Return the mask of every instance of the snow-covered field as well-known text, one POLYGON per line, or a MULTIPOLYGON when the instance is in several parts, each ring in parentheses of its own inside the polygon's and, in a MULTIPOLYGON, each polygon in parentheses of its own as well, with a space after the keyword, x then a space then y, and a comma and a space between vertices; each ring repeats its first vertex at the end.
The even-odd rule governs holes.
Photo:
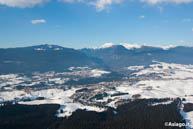
MULTIPOLYGON (((193 65, 170 64, 162 62, 158 62, 154 61, 153 65, 147 66, 131 66, 127 69, 133 71, 132 75, 140 80, 135 83, 131 83, 129 80, 125 80, 118 85, 113 89, 106 87, 101 87, 96 84, 97 88, 96 88, 89 94, 94 94, 101 91, 105 92, 109 95, 100 100, 93 99, 93 101, 98 102, 106 102, 110 99, 113 100, 105 105, 116 108, 115 103, 120 100, 125 99, 132 99, 137 96, 140 98, 176 98, 178 97, 187 99, 182 104, 189 103, 193 103, 193 65), (112 96, 118 93, 129 93, 127 94, 118 95, 112 96), (155 78, 156 75, 160 78, 155 78)), ((74 101, 72 97, 80 87, 78 88, 72 88, 67 90, 54 88, 35 91, 15 90, 6 90, 0 93, 0 101, 4 100, 5 101, 26 98, 31 98, 33 101, 20 101, 19 104, 28 104, 32 105, 43 104, 60 104, 61 106, 56 115, 59 117, 69 116, 78 109, 83 109, 95 111, 100 112, 105 110, 105 108, 100 108, 96 106, 83 105, 83 104, 74 101), (46 99, 40 100, 35 100, 39 97, 43 97, 46 99)), ((93 77, 99 77, 105 74, 109 74, 110 72, 98 69, 90 69, 87 67, 70 67, 69 70, 72 71, 67 74, 71 74, 93 77)), ((1 75, 0 79, 5 81, 0 83, 0 87, 1 87, 7 84, 14 85, 18 84, 22 82, 22 78, 19 78, 18 75, 10 74, 12 75, 1 75)), ((68 80, 68 78, 64 78, 54 77, 62 74, 62 73, 47 73, 44 75, 37 75, 32 77, 40 80, 42 76, 49 76, 53 77, 47 80, 49 81, 53 81, 57 83, 57 84, 61 84, 68 80)), ((192 123, 189 127, 193 128, 193 112, 184 113, 182 114, 187 121, 192 123)), ((160 103, 161 104, 169 104, 170 102, 160 103)))
POLYGON ((58 84, 59 85, 65 84, 66 82, 70 80, 69 76, 76 80, 79 80, 80 78, 97 77, 95 78, 103 76, 105 74, 110 74, 111 72, 100 69, 94 69, 87 67, 71 67, 66 70, 70 70, 67 72, 62 72, 58 73, 53 71, 43 73, 35 72, 30 76, 26 76, 22 74, 14 74, 0 75, 0 88, 8 89, 12 89, 16 86, 20 85, 21 86, 34 86, 39 84, 42 83, 49 86, 50 85, 58 84))
POLYGON ((61 106, 59 110, 58 111, 57 116, 60 117, 70 116, 72 113, 78 109, 85 109, 91 111, 96 111, 100 112, 106 110, 104 109, 92 106, 86 106, 79 103, 75 103, 74 104, 73 99, 70 98, 75 92, 78 89, 73 88, 65 91, 60 89, 52 89, 44 90, 33 92, 28 96, 35 97, 43 97, 46 99, 42 100, 38 100, 23 102, 18 102, 21 104, 33 105, 46 104, 60 104, 61 106), (63 112, 60 111, 62 110, 63 112))
POLYGON ((144 66, 132 66, 128 67, 128 70, 140 70, 144 68, 144 66))
POLYGON ((79 103, 75 103, 74 104, 73 99, 69 98, 74 94, 77 89, 73 88, 72 89, 66 90, 65 91, 61 89, 49 89, 37 91, 32 92, 28 93, 22 90, 16 90, 12 91, 0 92, 0 101, 2 101, 1 99, 2 97, 4 101, 11 101, 16 99, 18 100, 24 98, 30 98, 33 100, 31 101, 19 101, 19 104, 33 105, 48 104, 60 104, 61 106, 57 114, 58 117, 70 116, 72 113, 78 109, 85 109, 91 111, 96 111, 100 112, 105 110, 105 109, 92 106, 86 106, 79 103), (36 100, 37 97, 44 97, 44 99, 42 100, 36 100), (63 113, 61 113, 61 110, 63 110, 63 113))
POLYGON ((98 69, 94 69, 92 70, 91 71, 91 77, 99 77, 103 75, 104 74, 109 74, 111 72, 107 71, 106 71, 98 69))
MULTIPOLYGON (((162 78, 158 79, 151 79, 139 81, 139 82, 131 86, 126 85, 122 85, 119 87, 117 87, 117 90, 124 92, 128 92, 131 96, 134 94, 140 94, 142 99, 143 98, 168 98, 166 97, 174 98, 181 97, 179 98, 184 98, 187 100, 182 102, 185 103, 193 103, 193 65, 192 65, 170 64, 162 62, 156 62, 155 60, 155 64, 150 65, 149 68, 139 70, 139 66, 135 68, 140 71, 137 72, 132 74, 137 76, 144 75, 155 74, 160 76, 162 78)), ((190 128, 193 128, 193 110, 192 112, 182 113, 187 122, 190 122, 190 128)))
MULTIPOLYGON (((189 65, 175 64, 169 64, 167 63, 154 61, 155 64, 150 65, 149 68, 143 69, 133 74, 137 76, 141 75, 145 75, 155 73, 162 77, 163 78, 169 79, 171 78, 175 79, 178 78, 180 79, 193 78, 192 73, 193 75, 193 65, 189 65)), ((139 67, 140 68, 142 67, 136 66, 138 71, 139 67)), ((132 67, 134 67, 133 65, 132 67)))

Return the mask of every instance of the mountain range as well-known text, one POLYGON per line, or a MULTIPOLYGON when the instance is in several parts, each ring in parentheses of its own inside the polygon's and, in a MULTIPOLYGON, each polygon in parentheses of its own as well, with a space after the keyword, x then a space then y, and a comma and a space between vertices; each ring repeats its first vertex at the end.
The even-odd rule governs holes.
POLYGON ((143 65, 143 66, 151 64, 156 60, 161 62, 181 64, 193 64, 193 57, 192 59, 193 51, 193 47, 180 46, 165 48, 145 45, 132 47, 131 45, 106 45, 102 47, 96 48, 85 48, 76 50, 71 48, 66 48, 56 45, 51 45, 46 44, 42 45, 32 46, 28 47, 0 49, 0 74, 17 73, 25 73, 39 71, 39 72, 54 71, 64 71, 64 69, 73 66, 77 67, 80 66, 86 66, 94 68, 100 68, 107 69, 113 71, 118 71, 124 67, 133 66, 143 65))

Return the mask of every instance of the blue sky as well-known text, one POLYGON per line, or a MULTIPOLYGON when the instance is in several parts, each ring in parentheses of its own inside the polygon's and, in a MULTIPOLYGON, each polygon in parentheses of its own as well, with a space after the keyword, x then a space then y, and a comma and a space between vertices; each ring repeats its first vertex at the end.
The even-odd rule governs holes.
POLYGON ((162 45, 188 45, 193 46, 193 0, 0 0, 0 47, 6 48, 9 47, 16 47, 43 44, 55 44, 67 47, 79 48, 86 47, 99 46, 105 43, 112 42, 116 44, 121 43, 141 44, 162 45))

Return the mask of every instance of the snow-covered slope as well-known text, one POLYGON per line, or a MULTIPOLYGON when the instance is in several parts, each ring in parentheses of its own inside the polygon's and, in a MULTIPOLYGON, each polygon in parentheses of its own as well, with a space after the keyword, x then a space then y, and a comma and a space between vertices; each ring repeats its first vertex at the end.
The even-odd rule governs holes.
MULTIPOLYGON (((95 105, 99 103, 103 103, 103 106, 107 106, 116 108, 119 101, 123 100, 141 98, 184 98, 183 104, 188 103, 193 103, 193 65, 172 64, 162 62, 154 61, 152 65, 146 66, 130 66, 125 68, 131 73, 128 79, 124 79, 120 81, 106 82, 101 82, 97 84, 89 85, 82 85, 75 87, 67 87, 61 84, 60 88, 55 87, 49 88, 45 88, 41 90, 33 90, 29 89, 15 90, 13 86, 12 89, 6 90, 0 92, 0 101, 12 101, 17 100, 21 104, 44 104, 49 103, 60 104, 61 106, 56 115, 59 117, 69 116, 78 109, 83 109, 95 111, 99 112, 107 109, 95 105), (32 99, 30 101, 22 101, 26 98, 32 99), (102 96, 102 99, 97 99, 96 95, 97 96, 102 96), (36 99, 38 98, 45 98, 43 99, 36 99), (83 89, 86 87, 88 89, 83 89)), ((33 76, 33 79, 41 80, 42 77, 44 81, 45 80, 49 80, 49 77, 52 77, 52 81, 58 82, 58 77, 53 77, 65 74, 72 75, 94 77, 100 77, 104 74, 111 73, 100 69, 91 69, 87 67, 70 67, 68 70, 71 72, 63 73, 56 73, 52 72, 44 74, 33 76)), ((6 80, 1 83, 2 87, 6 81, 10 84, 17 85, 23 79, 17 79, 18 75, 0 75, 1 80, 6 80)), ((185 119, 190 120, 192 123, 193 121, 192 111, 185 114, 185 119)), ((158 103, 161 104, 168 104, 171 102, 166 102, 164 103, 158 103)))

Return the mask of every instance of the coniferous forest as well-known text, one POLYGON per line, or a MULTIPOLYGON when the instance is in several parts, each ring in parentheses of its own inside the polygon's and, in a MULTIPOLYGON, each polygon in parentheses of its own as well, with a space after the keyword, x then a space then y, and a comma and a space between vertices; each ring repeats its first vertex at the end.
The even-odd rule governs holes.
MULTIPOLYGON (((167 127, 163 124, 166 122, 178 122, 182 123, 185 122, 179 112, 179 108, 178 106, 181 100, 179 99, 174 100, 171 104, 160 104, 152 106, 151 104, 154 102, 160 102, 163 100, 155 99, 137 99, 137 100, 129 102, 120 106, 116 109, 110 108, 106 111, 98 113, 98 112, 82 110, 78 110, 71 115, 70 117, 66 118, 56 118, 56 112, 59 108, 59 105, 55 104, 35 105, 6 104, 0 107, 0 129, 177 129, 180 127, 167 127)), ((185 126, 180 128, 185 129, 185 126)))

